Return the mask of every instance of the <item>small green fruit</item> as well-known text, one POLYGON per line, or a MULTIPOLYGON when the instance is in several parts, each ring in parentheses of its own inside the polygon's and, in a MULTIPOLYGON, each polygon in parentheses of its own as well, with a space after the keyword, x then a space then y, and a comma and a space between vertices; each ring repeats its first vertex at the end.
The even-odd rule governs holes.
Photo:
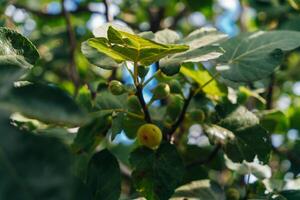
POLYGON ((164 83, 160 83, 152 90, 154 97, 153 95, 153 99, 163 99, 167 98, 170 94, 170 88, 168 84, 164 83))
POLYGON ((133 95, 130 95, 127 100, 127 104, 128 110, 129 112, 138 113, 142 113, 142 108, 137 96, 133 95))
POLYGON ((182 94, 182 87, 179 81, 175 79, 171 79, 173 80, 170 80, 169 84, 171 93, 182 94))
POLYGON ((138 72, 138 76, 141 78, 145 78, 148 73, 150 68, 145 66, 139 66, 138 72))
POLYGON ((182 109, 184 102, 184 100, 182 96, 177 94, 171 94, 168 99, 167 111, 166 111, 168 116, 173 120, 173 121, 177 119, 182 109))
POLYGON ((109 84, 109 90, 112 94, 116 95, 120 95, 126 92, 126 91, 122 83, 116 80, 112 80, 109 84))
POLYGON ((172 76, 178 73, 179 73, 181 65, 175 65, 173 66, 161 66, 160 68, 163 73, 168 76, 172 76))
POLYGON ((205 115, 204 111, 200 109, 195 109, 197 110, 194 110, 190 112, 190 116, 192 120, 197 122, 200 123, 204 121, 205 119, 205 115))
POLYGON ((137 136, 138 140, 140 144, 152 149, 157 149, 160 144, 162 140, 162 133, 160 129, 160 128, 153 124, 144 124, 138 129, 137 136))

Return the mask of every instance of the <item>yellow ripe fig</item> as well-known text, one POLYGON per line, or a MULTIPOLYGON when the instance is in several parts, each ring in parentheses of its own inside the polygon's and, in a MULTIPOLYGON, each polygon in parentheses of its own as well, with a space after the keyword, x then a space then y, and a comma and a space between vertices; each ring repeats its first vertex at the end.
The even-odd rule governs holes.
POLYGON ((162 140, 162 133, 160 129, 160 128, 153 124, 148 123, 143 125, 138 129, 137 136, 138 140, 140 144, 152 149, 156 149, 160 144, 162 140))

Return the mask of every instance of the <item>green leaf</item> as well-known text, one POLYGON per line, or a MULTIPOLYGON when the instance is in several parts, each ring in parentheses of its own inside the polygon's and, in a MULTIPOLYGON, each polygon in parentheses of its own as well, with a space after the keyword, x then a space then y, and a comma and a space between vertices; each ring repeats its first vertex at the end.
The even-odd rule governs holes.
POLYGON ((221 66, 219 68, 222 76, 227 79, 238 82, 250 82, 262 79, 268 77, 274 70, 277 67, 282 63, 283 57, 283 52, 292 50, 300 46, 300 32, 292 31, 271 31, 269 32, 258 32, 250 34, 243 34, 228 40, 221 45, 225 52, 218 60, 221 66))
POLYGON ((175 193, 171 199, 172 200, 192 199, 203 200, 226 200, 224 192, 219 185, 218 185, 210 180, 200 180, 198 181, 194 181, 190 183, 177 188, 175 193))
POLYGON ((45 200, 62 199, 83 199, 90 199, 88 195, 87 191, 83 192, 84 185, 77 181, 72 174, 71 166, 73 162, 72 157, 65 145, 62 144, 57 138, 40 135, 35 135, 28 132, 20 131, 11 125, 11 121, 7 117, 3 115, 4 111, 1 111, 0 118, 0 128, 1 132, 0 137, 0 189, 0 199, 20 199, 24 200, 41 199, 45 200))
POLYGON ((111 93, 107 91, 104 91, 98 94, 97 95, 95 102, 95 107, 101 111, 101 110, 105 110, 118 109, 125 108, 126 106, 126 102, 122 101, 122 100, 127 98, 127 94, 123 94, 118 96, 114 95, 111 93))
POLYGON ((210 81, 210 83, 205 86, 202 90, 209 96, 213 98, 218 100, 221 97, 226 95, 227 93, 227 88, 216 80, 214 78, 204 67, 200 66, 195 69, 188 67, 188 64, 183 64, 180 70, 181 73, 190 78, 197 83, 198 83, 199 87, 203 87, 202 86, 210 81))
POLYGON ((231 142, 235 139, 235 135, 230 131, 224 128, 214 124, 209 125, 205 124, 203 127, 205 132, 209 139, 215 143, 226 144, 229 142, 231 142))
POLYGON ((86 58, 87 58, 90 63, 96 66, 106 69, 111 69, 121 66, 117 62, 110 57, 109 57, 105 54, 98 51, 94 48, 90 47, 88 44, 88 42, 83 42, 81 45, 81 51, 86 58))
POLYGON ((173 145, 167 143, 163 143, 156 152, 145 147, 141 147, 132 152, 130 156, 130 162, 133 168, 133 172, 132 175, 135 187, 141 194, 149 200, 166 200, 170 198, 174 192, 176 188, 180 183, 184 175, 184 167, 182 161, 173 145))
POLYGON ((88 168, 87 183, 88 188, 92 191, 93 199, 114 200, 118 200, 121 193, 121 175, 119 165, 117 159, 106 149, 95 154, 90 160, 88 168))
POLYGON ((15 87, 10 90, 6 96, 0 99, 0 108, 7 110, 11 112, 19 112, 28 117, 36 119, 48 123, 52 123, 62 125, 68 125, 73 126, 80 125, 87 121, 86 115, 83 112, 77 105, 74 100, 63 91, 56 87, 47 85, 39 84, 29 84, 18 87, 15 87))
POLYGON ((110 26, 108 29, 107 34, 108 38, 102 38, 104 37, 88 39, 88 44, 94 48, 115 60, 118 64, 119 63, 126 61, 136 62, 142 65, 149 65, 170 54, 186 51, 188 48, 188 46, 182 45, 166 45, 155 42, 127 32, 119 31, 110 26))
POLYGON ((225 158, 225 163, 228 168, 239 174, 243 175, 250 174, 250 173, 257 177, 259 179, 263 179, 270 178, 271 176, 271 169, 268 165, 264 165, 260 164, 258 160, 256 160, 253 162, 248 162, 244 161, 241 163, 235 163, 226 157, 225 158))
POLYGON ((72 150, 76 153, 80 153, 85 152, 90 153, 94 151, 95 149, 99 144, 102 138, 103 138, 110 127, 108 116, 112 113, 104 112, 106 113, 101 113, 101 115, 94 119, 90 122, 84 126, 80 127, 72 145, 72 150))
POLYGON ((0 58, 7 57, 7 56, 13 58, 17 61, 22 62, 19 64, 23 64, 27 63, 27 66, 34 65, 39 58, 39 55, 36 48, 35 47, 28 39, 15 31, 6 28, 0 27, 0 39, 1 43, 0 58))
POLYGON ((280 194, 288 200, 296 200, 300 199, 300 190, 289 190, 287 191, 282 191, 280 194))
POLYGON ((260 119, 260 122, 262 126, 263 127, 267 130, 272 133, 285 133, 288 131, 289 127, 289 121, 287 117, 286 117, 284 113, 278 110, 266 110, 268 111, 263 111, 257 114, 260 119))
POLYGON ((180 38, 180 37, 177 32, 174 31, 169 29, 163 29, 165 30, 158 31, 154 34, 155 36, 154 41, 155 41, 159 43, 166 44, 175 44, 180 38))
POLYGON ((12 87, 12 83, 20 78, 30 68, 34 65, 39 58, 39 54, 33 44, 26 38, 20 34, 15 31, 6 28, 0 27, 0 42, 1 46, 0 55, 0 96, 7 92, 8 89, 12 87))
POLYGON ((251 163, 257 155, 259 160, 265 163, 268 161, 271 149, 271 144, 270 137, 266 130, 262 128, 259 124, 259 120, 253 113, 249 111, 244 107, 231 104, 227 104, 223 106, 218 108, 218 112, 222 118, 218 124, 219 125, 233 132, 235 136, 235 139, 229 142, 224 146, 224 150, 227 156, 234 162, 241 162, 245 160, 251 163))
POLYGON ((128 138, 132 139, 136 138, 137 132, 140 126, 141 126, 147 123, 144 120, 131 117, 127 115, 123 120, 123 129, 125 133, 128 138))
POLYGON ((116 136, 116 135, 121 133, 123 129, 123 122, 125 117, 124 113, 118 112, 120 113, 117 113, 114 117, 113 115, 112 122, 111 130, 112 134, 112 141, 116 136))
POLYGON ((206 61, 217 58, 222 55, 223 51, 218 44, 222 41, 228 37, 224 34, 219 32, 215 29, 211 28, 202 28, 196 30, 191 33, 186 37, 181 40, 177 40, 177 44, 184 44, 190 47, 188 51, 181 53, 175 54, 171 56, 165 58, 160 61, 160 66, 168 66, 170 67, 182 64, 188 62, 201 62, 206 61))
POLYGON ((218 107, 218 113, 220 113, 223 118, 219 123, 222 126, 234 131, 239 130, 240 130, 255 126, 259 124, 259 120, 257 116, 253 113, 249 111, 246 107, 232 104, 226 104, 226 105, 218 107))

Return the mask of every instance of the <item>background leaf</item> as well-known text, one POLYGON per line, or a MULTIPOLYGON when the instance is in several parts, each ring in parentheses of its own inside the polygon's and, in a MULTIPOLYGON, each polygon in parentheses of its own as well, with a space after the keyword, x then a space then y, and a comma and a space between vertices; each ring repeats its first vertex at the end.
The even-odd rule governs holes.
POLYGON ((9 93, 4 97, 0 99, 0 108, 7 110, 11 112, 19 112, 28 117, 40 120, 47 123, 51 123, 63 125, 67 125, 74 126, 82 124, 87 121, 87 119, 84 113, 77 105, 72 98, 59 88, 52 86, 40 84, 29 84, 18 87, 15 87, 9 91, 9 93))
POLYGON ((175 147, 170 144, 165 143, 160 146, 156 152, 145 147, 141 147, 132 152, 130 156, 130 162, 134 170, 132 174, 135 186, 138 192, 139 192, 149 200, 166 200, 170 198, 176 188, 182 180, 184 173, 184 167, 182 161, 177 152, 175 147))
POLYGON ((223 191, 220 186, 213 182, 209 180, 201 180, 197 181, 194 181, 185 185, 181 186, 177 188, 175 194, 172 196, 171 200, 193 199, 202 200, 226 200, 225 195, 223 191))
POLYGON ((224 65, 224 69, 219 68, 223 77, 232 81, 241 82, 249 82, 259 80, 268 77, 274 70, 277 67, 282 63, 283 59, 283 52, 292 50, 300 46, 300 32, 292 31, 272 31, 268 32, 258 32, 250 34, 242 34, 236 37, 230 39, 226 41, 221 45, 225 52, 217 61, 224 65))
POLYGON ((106 148, 93 156, 89 162, 87 180, 87 187, 91 190, 93 195, 93 199, 114 200, 118 200, 121 192, 121 177, 119 165, 117 160, 106 148))
POLYGON ((26 38, 20 34, 15 31, 6 28, 0 27, 0 43, 1 47, 0 52, 0 96, 7 92, 7 90, 11 87, 13 82, 17 80, 30 68, 34 65, 39 58, 39 55, 34 45, 26 38))

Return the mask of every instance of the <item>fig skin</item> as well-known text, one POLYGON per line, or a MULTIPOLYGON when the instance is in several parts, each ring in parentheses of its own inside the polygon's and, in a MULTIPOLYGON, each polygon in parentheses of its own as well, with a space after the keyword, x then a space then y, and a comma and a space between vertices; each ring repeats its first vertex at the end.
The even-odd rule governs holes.
POLYGON ((138 130, 137 135, 137 136, 139 143, 140 144, 149 148, 153 149, 157 149, 159 146, 162 140, 162 133, 160 129, 160 128, 153 124, 148 124, 150 123, 142 125, 138 130))
POLYGON ((164 83, 160 83, 153 89, 152 93, 153 91, 153 98, 156 99, 163 99, 167 98, 170 94, 170 86, 168 84, 164 83))
POLYGON ((126 91, 123 85, 120 81, 114 80, 113 80, 109 83, 109 87, 108 87, 110 92, 114 95, 120 95, 126 92, 126 91))

